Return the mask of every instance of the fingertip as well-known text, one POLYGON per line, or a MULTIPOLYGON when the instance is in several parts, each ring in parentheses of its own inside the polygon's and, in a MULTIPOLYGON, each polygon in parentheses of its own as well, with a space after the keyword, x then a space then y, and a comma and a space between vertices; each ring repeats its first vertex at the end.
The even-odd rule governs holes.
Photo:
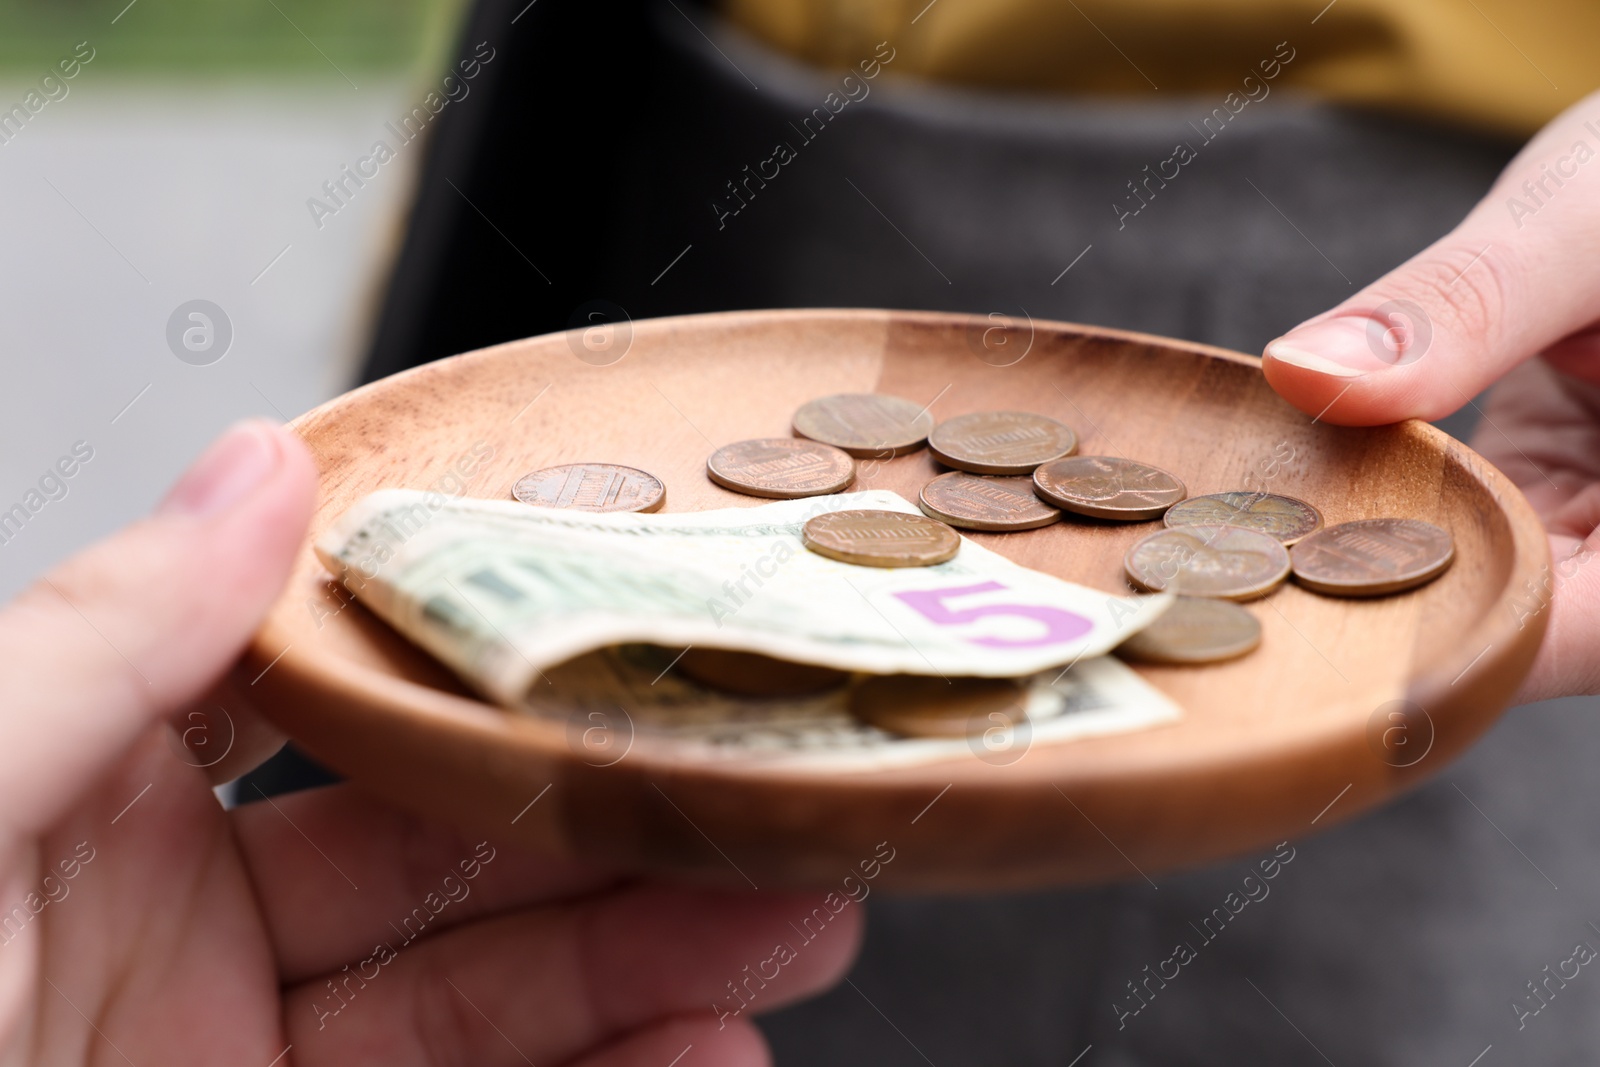
POLYGON ((841 892, 800 892, 704 890, 644 883, 618 894, 602 907, 602 920, 592 927, 590 951, 606 992, 604 1013, 611 1022, 674 1010, 680 1005, 732 997, 736 988, 745 988, 746 1007, 757 1013, 781 1007, 815 994, 837 982, 848 969, 860 946, 862 905, 841 892))
MULTIPOLYGON (((819 950, 801 981, 807 994, 831 987, 847 974, 858 955, 865 934, 866 918, 865 897, 860 901, 837 894, 828 894, 823 900, 824 911, 829 897, 847 900, 848 904, 833 916, 829 929, 830 937, 825 945, 820 938, 812 943, 819 950)), ((813 895, 802 899, 809 902, 814 912, 819 900, 813 895)))
POLYGON ((859 953, 865 930, 865 895, 860 900, 838 890, 827 892, 774 892, 747 896, 747 915, 753 937, 755 928, 780 932, 782 944, 793 950, 793 958, 784 963, 782 988, 757 1011, 765 1011, 812 996, 838 983, 850 969, 859 953))
POLYGON ((1306 361, 1294 361, 1284 356, 1285 348, 1274 341, 1263 354, 1262 371, 1270 387, 1292 406, 1320 421, 1343 425, 1354 409, 1343 402, 1350 394, 1359 378, 1326 373, 1306 361))
MULTIPOLYGON (((187 708, 222 677, 280 592, 300 547, 315 499, 316 469, 310 455, 289 430, 265 422, 249 422, 225 432, 182 477, 152 515, 68 558, 0 613, 0 655, 20 668, 0 680, 0 692, 8 711, 0 762, 0 778, 13 788, 11 819, 17 826, 48 826, 79 791, 155 721, 187 708)), ((240 721, 249 734, 241 753, 257 756, 274 740, 240 721)))
POLYGON ((297 549, 309 524, 317 496, 320 474, 312 452, 300 435, 287 425, 274 425, 272 429, 284 459, 279 491, 282 495, 278 498, 279 517, 292 534, 292 541, 297 549))
POLYGON ((285 457, 287 475, 306 492, 314 493, 318 477, 318 469, 312 452, 300 433, 288 425, 268 422, 269 427, 285 457))
MULTIPOLYGON (((1418 416, 1416 384, 1403 368, 1387 367, 1379 371, 1358 370, 1329 360, 1294 343, 1292 339, 1279 338, 1265 347, 1262 369, 1269 386, 1286 401, 1316 421, 1340 426, 1366 426, 1390 424, 1418 416)), ((1443 414, 1460 404, 1448 406, 1443 414)))
MULTIPOLYGON (((158 511, 158 517, 176 514, 206 524, 201 540, 202 550, 249 584, 269 584, 275 594, 303 541, 316 498, 318 471, 310 451, 296 433, 287 426, 260 419, 242 422, 229 429, 187 473, 158 511), (267 469, 224 507, 173 506, 174 498, 192 501, 194 493, 185 491, 186 483, 205 479, 209 460, 231 451, 234 456, 258 451, 267 454, 267 469)), ((237 463, 245 472, 237 478, 249 478, 254 459, 237 463)), ((213 492, 228 493, 227 476, 222 489, 213 492)))
POLYGON ((293 528, 297 542, 307 524, 314 504, 319 476, 317 465, 309 448, 297 432, 287 425, 264 420, 253 420, 242 425, 263 436, 277 453, 278 463, 272 478, 265 484, 252 502, 265 509, 271 517, 293 528))
POLYGON ((234 424, 217 437, 181 475, 154 510, 155 517, 185 517, 193 519, 207 519, 225 514, 231 509, 244 503, 288 469, 298 466, 296 449, 279 426, 265 419, 247 419, 234 424))
POLYGON ((1362 377, 1368 370, 1342 364, 1317 353, 1303 344, 1299 344, 1287 337, 1281 337, 1269 343, 1264 350, 1263 360, 1277 366, 1289 367, 1315 374, 1320 378, 1347 381, 1362 377))

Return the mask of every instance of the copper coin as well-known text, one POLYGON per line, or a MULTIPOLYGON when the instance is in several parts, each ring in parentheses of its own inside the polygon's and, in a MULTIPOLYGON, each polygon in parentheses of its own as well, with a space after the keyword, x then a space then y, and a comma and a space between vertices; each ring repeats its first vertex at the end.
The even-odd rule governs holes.
POLYGON ((884 458, 905 454, 922 448, 933 425, 933 420, 925 408, 901 397, 869 393, 865 394, 840 394, 812 400, 796 411, 793 420, 794 433, 836 447, 854 456, 884 458))
POLYGON ((1228 600, 1179 596, 1170 608, 1144 629, 1118 646, 1116 651, 1123 657, 1145 662, 1165 664, 1203 664, 1234 658, 1254 650, 1261 641, 1261 624, 1251 613, 1228 600))
POLYGON ((948 466, 973 473, 1011 475, 1030 474, 1040 464, 1069 455, 1077 448, 1077 436, 1071 428, 1053 419, 1032 413, 1000 411, 974 413, 949 419, 935 427, 927 440, 930 450, 938 460, 948 466))
POLYGON ((1157 531, 1136 542, 1124 556, 1125 570, 1135 585, 1151 591, 1170 591, 1186 595, 1241 600, 1263 596, 1279 586, 1288 576, 1290 565, 1288 550, 1276 539, 1256 531, 1230 526, 1192 526, 1157 531))
POLYGON ((1160 517, 1167 509, 1184 499, 1187 491, 1183 482, 1168 472, 1152 466, 1118 457, 1079 456, 1050 462, 1035 470, 1033 480, 1035 491, 1046 501, 1065 510, 1095 518, 1128 521, 1140 521, 1160 517))
POLYGON ((804 546, 819 555, 846 563, 883 568, 921 567, 943 563, 955 557, 961 546, 960 536, 950 526, 922 515, 883 510, 862 509, 830 512, 810 518, 801 529, 804 546))
POLYGON ((1164 515, 1165 524, 1170 527, 1197 525, 1232 525, 1256 530, 1274 537, 1286 545, 1291 545, 1323 527, 1323 516, 1313 505, 1295 498, 1274 494, 1238 491, 1191 498, 1173 506, 1164 515))
POLYGON ((755 653, 721 649, 691 647, 677 659, 675 670, 707 687, 744 696, 777 698, 807 695, 839 687, 849 680, 849 673, 832 668, 778 659, 755 653))
POLYGON ((664 505, 666 489, 661 481, 647 472, 626 466, 604 463, 579 463, 540 469, 524 476, 512 487, 512 496, 522 503, 537 506, 593 512, 655 512, 664 505))
POLYGON ((953 526, 980 531, 1016 531, 1034 529, 1060 521, 1061 511, 1043 503, 1034 492, 1032 480, 1024 477, 982 476, 953 470, 926 483, 920 494, 919 505, 925 513, 953 526))
POLYGON ((1380 518, 1350 522, 1316 532, 1293 547, 1292 558, 1295 579, 1306 587, 1325 594, 1354 597, 1379 596, 1410 589, 1430 581, 1449 567, 1455 554, 1450 533, 1428 522, 1409 519, 1380 518))
POLYGON ((913 737, 963 738, 998 725, 992 716, 999 715, 1014 727, 1026 720, 1026 689, 1018 680, 962 677, 948 679, 936 676, 892 675, 868 677, 850 690, 849 709, 859 719, 882 730, 913 737))
POLYGON ((718 449, 708 458, 708 474, 713 481, 726 488, 750 495, 770 498, 789 499, 834 493, 848 487, 855 478, 855 461, 841 450, 824 444, 796 438, 769 438, 737 442, 718 449))

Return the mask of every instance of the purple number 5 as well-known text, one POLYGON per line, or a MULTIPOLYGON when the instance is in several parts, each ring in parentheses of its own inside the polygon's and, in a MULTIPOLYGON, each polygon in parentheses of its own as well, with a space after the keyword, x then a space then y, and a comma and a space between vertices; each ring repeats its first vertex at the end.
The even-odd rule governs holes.
POLYGON ((1044 624, 1045 632, 1036 638, 1012 639, 997 637, 964 638, 970 643, 991 648, 1027 648, 1066 643, 1090 631, 1094 626, 1089 619, 1061 609, 1045 606, 1010 604, 990 604, 964 609, 950 609, 945 601, 965 596, 1002 590, 1008 588, 995 580, 974 585, 922 591, 901 592, 893 594, 933 623, 943 626, 963 625, 989 616, 1007 616, 1031 619, 1044 624))

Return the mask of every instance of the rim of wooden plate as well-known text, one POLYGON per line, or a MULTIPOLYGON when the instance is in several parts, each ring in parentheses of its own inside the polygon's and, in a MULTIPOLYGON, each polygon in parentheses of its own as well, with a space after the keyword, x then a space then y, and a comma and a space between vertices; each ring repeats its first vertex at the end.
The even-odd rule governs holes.
MULTIPOLYGON (((291 587, 273 608, 235 674, 268 716, 319 759, 397 804, 482 832, 489 817, 482 805, 542 777, 556 790, 504 811, 504 835, 553 853, 743 885, 749 868, 786 884, 826 884, 843 853, 805 855, 818 823, 866 805, 915 836, 921 815, 936 801, 980 835, 982 825, 1054 790, 1086 825, 1081 831, 1054 821, 1052 843, 1078 855, 1017 858, 970 846, 900 866, 887 883, 917 889, 962 890, 1111 881, 1201 862, 1346 820, 1420 781, 1468 746, 1503 711, 1536 655, 1548 612, 1487 611, 1473 621, 1453 651, 1413 670, 1397 699, 1427 710, 1431 759, 1401 767, 1372 755, 1368 709, 1352 709, 1334 725, 1234 738, 1229 750, 1192 762, 1155 750, 1107 767, 1061 755, 1137 741, 1145 732, 1048 746, 1045 759, 1023 760, 1000 775, 978 760, 959 759, 867 772, 815 772, 750 763, 686 765, 645 751, 604 769, 583 763, 568 746, 565 730, 543 719, 513 716, 478 700, 413 682, 296 641, 283 612, 305 610, 291 587), (747 810, 765 811, 775 851, 741 840, 746 869, 732 864, 720 846, 685 854, 700 827, 678 833, 625 809, 653 787, 691 825, 708 792, 734 790, 747 810), (1206 806, 1218 789, 1232 796, 1228 825, 1217 825, 1198 810, 1192 827, 1170 817, 1184 797, 1206 806), (662 785, 694 794, 697 806, 684 811, 662 785), (386 776, 381 765, 396 760, 407 768, 404 782, 386 776), (1141 797, 1160 830, 1145 833, 1138 810, 1141 797), (648 829, 672 839, 656 849, 640 836, 648 829), (1107 812, 1116 813, 1116 841, 1101 827, 1107 812)), ((821 324, 881 328, 886 339, 898 326, 957 336, 989 321, 974 315, 865 309, 801 309, 700 314, 633 322, 633 343, 692 332, 741 333, 821 324)), ((1515 486, 1488 462, 1429 424, 1411 422, 1398 427, 1483 490, 1504 515, 1510 535, 1509 566, 1495 607, 1505 604, 1550 565, 1544 526, 1515 486)), ((427 364, 347 392, 292 421, 312 444, 344 414, 380 393, 445 378, 465 366, 569 342, 576 330, 497 345, 427 364)), ((1029 328, 1065 341, 1145 346, 1176 357, 1212 359, 1259 370, 1259 358, 1220 348, 1129 331, 1033 319, 1029 328)))

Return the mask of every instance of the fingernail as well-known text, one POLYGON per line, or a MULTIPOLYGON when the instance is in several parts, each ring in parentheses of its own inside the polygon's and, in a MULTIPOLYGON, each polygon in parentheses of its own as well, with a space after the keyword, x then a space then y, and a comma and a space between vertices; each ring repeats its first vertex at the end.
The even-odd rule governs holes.
POLYGON ((219 437, 184 474, 157 507, 156 514, 207 517, 224 511, 248 496, 277 470, 283 461, 273 424, 264 420, 248 420, 236 424, 219 437))
POLYGON ((1341 378, 1354 378, 1394 366, 1393 360, 1384 361, 1374 349, 1374 336, 1382 341, 1383 327, 1373 319, 1363 316, 1337 316, 1294 331, 1269 343, 1264 351, 1267 358, 1325 375, 1341 378))

